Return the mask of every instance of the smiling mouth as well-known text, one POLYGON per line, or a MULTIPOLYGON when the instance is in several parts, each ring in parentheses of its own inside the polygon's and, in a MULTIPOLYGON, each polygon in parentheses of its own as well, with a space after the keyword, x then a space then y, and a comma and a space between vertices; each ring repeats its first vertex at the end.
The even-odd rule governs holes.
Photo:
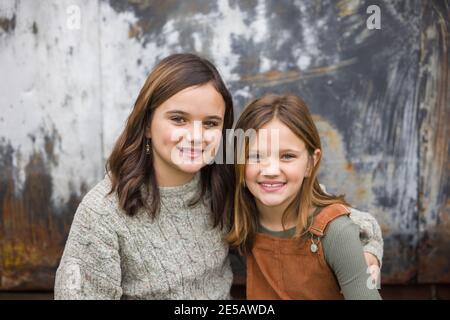
POLYGON ((264 191, 268 192, 272 192, 281 190, 286 184, 287 183, 281 182, 275 182, 271 183, 267 182, 259 182, 258 184, 264 191))
POLYGON ((181 155, 183 155, 187 156, 191 158, 195 158, 200 156, 201 154, 202 156, 203 151, 202 149, 188 148, 182 148, 178 147, 176 148, 180 151, 181 155))

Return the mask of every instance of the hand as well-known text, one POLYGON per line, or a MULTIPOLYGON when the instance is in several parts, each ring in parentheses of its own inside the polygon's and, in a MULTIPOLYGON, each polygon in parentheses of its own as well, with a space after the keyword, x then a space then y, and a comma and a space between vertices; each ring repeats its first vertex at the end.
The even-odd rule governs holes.
POLYGON ((373 265, 380 267, 379 261, 378 260, 376 256, 371 253, 365 252, 364 253, 365 259, 367 264, 369 267, 373 265))
POLYGON ((368 266, 368 273, 370 273, 370 277, 372 278, 372 282, 378 290, 379 288, 380 290, 380 265, 378 260, 375 255, 372 254, 367 252, 364 252, 364 256, 367 264, 368 266))

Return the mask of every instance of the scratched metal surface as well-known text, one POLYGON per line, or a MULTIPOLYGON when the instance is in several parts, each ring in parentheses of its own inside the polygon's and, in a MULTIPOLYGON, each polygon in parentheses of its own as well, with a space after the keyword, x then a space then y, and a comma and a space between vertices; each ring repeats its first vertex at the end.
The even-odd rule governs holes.
POLYGON ((333 192, 345 193, 354 206, 373 214, 382 226, 385 243, 383 283, 450 283, 450 218, 448 194, 449 190, 449 112, 448 51, 449 7, 445 1, 268 1, 144 1, 23 1, 7 0, 0 3, 0 259, 0 289, 50 289, 74 212, 81 198, 103 175, 103 164, 124 123, 140 87, 149 71, 159 59, 173 52, 197 52, 209 58, 218 66, 233 94, 238 114, 248 100, 265 93, 290 91, 301 95, 309 104, 322 136, 324 147, 321 181, 333 192), (381 8, 381 30, 368 30, 366 7, 375 3, 381 8), (68 7, 76 3, 81 14, 80 30, 70 30, 66 26, 68 7))

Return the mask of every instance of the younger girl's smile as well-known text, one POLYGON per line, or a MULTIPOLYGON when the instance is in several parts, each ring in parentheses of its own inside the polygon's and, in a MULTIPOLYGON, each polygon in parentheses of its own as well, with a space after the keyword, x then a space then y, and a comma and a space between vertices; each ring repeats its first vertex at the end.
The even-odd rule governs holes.
POLYGON ((281 192, 286 185, 286 182, 274 181, 261 181, 263 182, 258 182, 259 185, 264 192, 281 192))

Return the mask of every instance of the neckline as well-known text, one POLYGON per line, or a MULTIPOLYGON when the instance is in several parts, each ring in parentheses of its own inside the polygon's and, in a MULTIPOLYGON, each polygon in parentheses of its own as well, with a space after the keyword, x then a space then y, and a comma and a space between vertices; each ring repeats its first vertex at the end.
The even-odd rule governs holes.
MULTIPOLYGON (((281 230, 277 231, 269 229, 265 227, 258 221, 258 227, 265 233, 263 234, 276 235, 274 236, 284 235, 287 233, 291 232, 296 229, 296 226, 291 227, 285 230, 281 230)), ((317 207, 314 211, 312 215, 314 218, 320 213, 323 208, 324 207, 317 207)))
POLYGON ((285 230, 281 230, 277 231, 269 229, 265 227, 261 224, 259 222, 259 228, 266 232, 270 234, 275 234, 279 235, 284 234, 293 230, 295 230, 296 227, 294 226, 285 230))
POLYGON ((159 191, 161 197, 165 197, 178 196, 184 195, 190 193, 198 188, 198 184, 200 180, 200 172, 196 172, 191 180, 184 184, 176 186, 166 187, 162 187, 160 186, 158 187, 159 191))

